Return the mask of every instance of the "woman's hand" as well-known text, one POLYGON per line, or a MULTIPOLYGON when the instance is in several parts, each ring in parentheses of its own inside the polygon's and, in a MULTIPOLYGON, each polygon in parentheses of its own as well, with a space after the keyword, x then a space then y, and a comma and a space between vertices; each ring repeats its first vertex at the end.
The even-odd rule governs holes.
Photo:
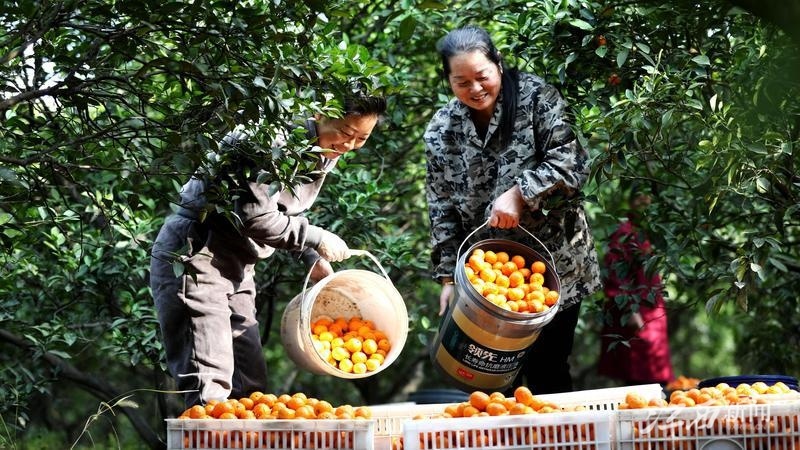
POLYGON ((517 227, 520 222, 520 218, 524 208, 525 203, 519 186, 515 184, 514 186, 499 196, 494 202, 489 221, 489 226, 505 229, 517 227))
POLYGON ((320 258, 313 266, 310 273, 310 278, 314 283, 318 282, 329 275, 333 274, 334 272, 330 263, 324 258, 320 258))
POLYGON ((454 293, 454 286, 451 282, 442 284, 442 290, 440 296, 440 309, 438 315, 441 316, 443 315, 450 301, 450 300, 454 293))

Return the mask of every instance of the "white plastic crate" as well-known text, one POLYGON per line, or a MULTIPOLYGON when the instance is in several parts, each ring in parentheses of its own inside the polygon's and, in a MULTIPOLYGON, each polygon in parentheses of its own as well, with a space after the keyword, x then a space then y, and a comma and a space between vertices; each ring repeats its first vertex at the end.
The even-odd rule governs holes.
POLYGON ((338 420, 334 419, 296 420, 214 419, 167 419, 167 450, 255 449, 262 450, 374 450, 374 430, 375 422, 370 420, 338 420))
POLYGON ((800 450, 800 403, 738 405, 709 407, 682 407, 652 408, 616 411, 615 438, 618 450, 800 450))
MULTIPOLYGON (((621 387, 589 390, 561 393, 536 395, 538 398, 565 408, 584 407, 589 410, 609 411, 616 410, 619 404, 625 401, 625 396, 629 393, 633 392, 648 398, 663 398, 663 392, 660 384, 649 384, 621 387)), ((403 423, 417 416, 422 416, 426 418, 436 417, 444 412, 446 406, 454 403, 426 404, 404 403, 371 406, 372 418, 376 421, 375 434, 375 450, 392 450, 392 441, 398 439, 403 433, 403 423)))
POLYGON ((664 398, 663 388, 657 384, 633 385, 620 387, 578 391, 562 393, 537 395, 537 397, 543 400, 554 403, 563 408, 573 408, 578 406, 582 406, 590 410, 598 410, 603 411, 616 410, 619 404, 625 401, 626 395, 630 393, 636 393, 648 399, 655 398, 664 398))
POLYGON ((443 413, 446 406, 451 403, 434 404, 396 403, 398 404, 392 404, 371 406, 372 418, 375 422, 375 450, 392 450, 392 441, 398 439, 402 436, 403 424, 405 421, 410 420, 417 416, 421 416, 427 418, 434 417, 443 413))
POLYGON ((611 450, 612 411, 582 411, 578 412, 562 412, 543 414, 535 414, 419 420, 405 421, 403 427, 403 450, 475 449, 492 450, 611 450))

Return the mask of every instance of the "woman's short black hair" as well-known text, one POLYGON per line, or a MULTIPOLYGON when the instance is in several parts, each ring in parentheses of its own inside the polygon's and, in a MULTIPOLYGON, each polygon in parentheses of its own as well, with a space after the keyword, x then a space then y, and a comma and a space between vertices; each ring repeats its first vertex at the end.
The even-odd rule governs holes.
POLYGON ((368 95, 347 95, 344 100, 343 111, 344 115, 348 115, 369 116, 374 115, 379 116, 383 115, 387 107, 387 103, 384 97, 368 95))

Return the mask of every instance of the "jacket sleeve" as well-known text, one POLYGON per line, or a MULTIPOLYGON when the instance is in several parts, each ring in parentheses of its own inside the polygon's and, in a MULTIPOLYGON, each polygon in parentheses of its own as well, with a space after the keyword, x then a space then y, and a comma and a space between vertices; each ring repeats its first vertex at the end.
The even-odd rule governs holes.
POLYGON ((265 244, 271 247, 292 250, 300 250, 308 247, 317 248, 321 240, 323 230, 319 227, 310 224, 306 217, 298 215, 286 215, 278 205, 279 192, 270 193, 268 185, 245 179, 240 174, 240 181, 241 193, 236 202, 236 211, 241 223, 242 234, 261 244, 265 244))
POLYGON ((543 200, 557 193, 570 197, 578 193, 588 178, 589 172, 589 155, 576 138, 567 119, 567 105, 557 90, 551 85, 544 83, 538 86, 538 92, 532 92, 532 106, 528 112, 530 122, 534 128, 535 140, 535 151, 540 162, 532 168, 524 170, 517 180, 527 204, 533 210, 541 209, 543 200))

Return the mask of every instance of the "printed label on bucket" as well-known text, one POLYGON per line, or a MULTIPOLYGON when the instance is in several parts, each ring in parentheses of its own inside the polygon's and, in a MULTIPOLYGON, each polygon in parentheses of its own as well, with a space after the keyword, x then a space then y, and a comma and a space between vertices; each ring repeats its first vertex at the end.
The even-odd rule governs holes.
POLYGON ((443 329, 441 344, 450 354, 454 358, 466 366, 485 373, 500 374, 516 371, 521 365, 528 350, 503 351, 486 347, 481 345, 472 339, 457 326, 450 326, 443 329))

